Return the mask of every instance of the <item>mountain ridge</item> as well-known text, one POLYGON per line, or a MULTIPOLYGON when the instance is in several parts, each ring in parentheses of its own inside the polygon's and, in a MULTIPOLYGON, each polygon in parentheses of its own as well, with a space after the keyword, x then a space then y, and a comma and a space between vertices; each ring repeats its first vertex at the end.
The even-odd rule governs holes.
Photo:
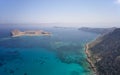
POLYGON ((120 28, 116 28, 116 29, 109 33, 105 35, 98 39, 97 39, 91 43, 89 44, 89 48, 91 55, 92 62, 93 62, 97 69, 97 74, 100 75, 119 75, 120 73, 120 63, 119 65, 120 61, 120 28), (98 41, 99 39, 100 41, 96 43, 96 41, 98 41))

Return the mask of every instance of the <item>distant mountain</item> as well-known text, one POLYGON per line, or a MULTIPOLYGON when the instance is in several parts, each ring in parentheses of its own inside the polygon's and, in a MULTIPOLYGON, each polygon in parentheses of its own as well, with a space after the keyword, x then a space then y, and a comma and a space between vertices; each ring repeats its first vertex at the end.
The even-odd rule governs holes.
POLYGON ((107 33, 113 31, 115 28, 116 30, 116 27, 108 28, 94 28, 86 27, 82 27, 78 29, 80 30, 90 32, 104 34, 102 33, 107 33))
POLYGON ((97 69, 98 73, 98 75, 120 75, 120 28, 115 29, 114 31, 107 34, 97 39, 91 43, 89 45, 89 49, 91 53, 91 58, 97 69))

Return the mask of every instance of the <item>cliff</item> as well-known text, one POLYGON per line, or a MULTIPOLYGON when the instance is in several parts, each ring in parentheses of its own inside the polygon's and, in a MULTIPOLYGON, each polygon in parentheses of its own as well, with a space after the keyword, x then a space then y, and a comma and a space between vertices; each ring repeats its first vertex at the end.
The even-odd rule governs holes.
POLYGON ((91 59, 95 66, 96 66, 97 72, 98 75, 119 75, 120 73, 120 28, 118 28, 113 31, 101 37, 89 44, 89 50, 91 54, 91 58, 93 59, 91 59))
POLYGON ((11 33, 13 37, 24 36, 37 36, 46 35, 50 35, 51 33, 43 31, 43 30, 30 31, 23 31, 17 30, 13 30, 11 33))

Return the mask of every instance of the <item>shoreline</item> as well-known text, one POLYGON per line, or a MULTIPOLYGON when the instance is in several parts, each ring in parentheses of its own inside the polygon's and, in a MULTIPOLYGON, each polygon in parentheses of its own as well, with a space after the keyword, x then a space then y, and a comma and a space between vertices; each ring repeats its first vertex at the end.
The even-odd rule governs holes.
POLYGON ((85 53, 87 56, 87 61, 90 65, 90 66, 93 71, 94 75, 97 75, 97 71, 95 66, 91 59, 91 53, 89 51, 89 44, 88 42, 85 46, 85 53))

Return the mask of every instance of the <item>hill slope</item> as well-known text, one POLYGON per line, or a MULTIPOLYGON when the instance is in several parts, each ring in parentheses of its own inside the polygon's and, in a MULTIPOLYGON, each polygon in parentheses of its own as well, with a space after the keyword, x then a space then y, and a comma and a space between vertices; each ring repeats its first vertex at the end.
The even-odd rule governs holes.
POLYGON ((97 68, 98 74, 99 75, 120 75, 120 28, 115 29, 112 33, 111 31, 110 33, 105 35, 91 43, 90 45, 89 43, 89 49, 92 55, 91 57, 93 62, 97 68), (97 40, 97 44, 96 42, 97 40), (101 41, 98 41, 99 40, 101 41))

